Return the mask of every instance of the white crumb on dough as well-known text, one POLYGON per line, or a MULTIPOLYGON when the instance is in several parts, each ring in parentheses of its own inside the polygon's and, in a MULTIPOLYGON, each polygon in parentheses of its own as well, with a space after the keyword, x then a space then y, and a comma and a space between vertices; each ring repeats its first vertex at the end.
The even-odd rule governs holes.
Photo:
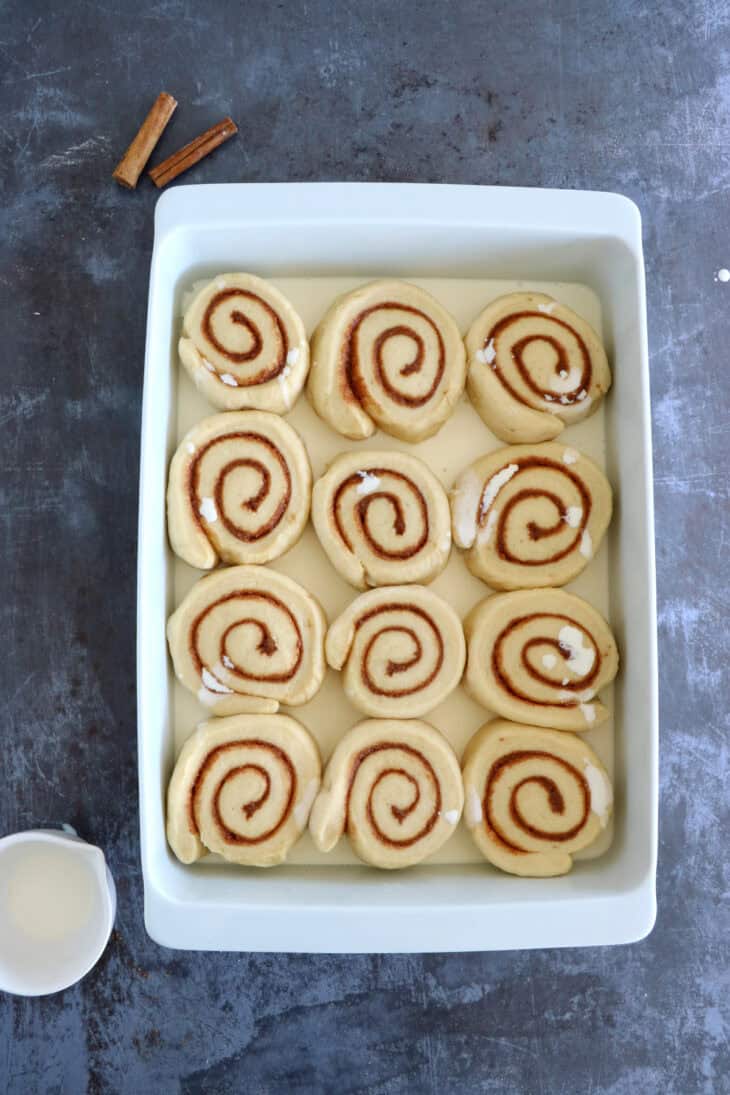
POLYGON ((558 301, 552 301, 549 303, 542 303, 538 305, 538 310, 544 314, 551 315, 554 310, 558 305, 558 301))
POLYGON ((580 554, 582 555, 587 559, 591 559, 593 555, 593 549, 592 540, 589 532, 586 528, 582 534, 580 546, 580 554))
POLYGON ((466 794, 465 803, 465 818, 467 825, 471 828, 478 826, 482 821, 482 806, 477 792, 473 785, 469 785, 465 790, 466 794))
POLYGON ((311 809, 319 787, 319 782, 315 779, 310 780, 305 788, 301 798, 296 804, 293 812, 296 825, 299 830, 303 830, 307 823, 311 809))
POLYGON ((228 386, 234 387, 238 387, 238 381, 232 374, 228 373, 220 374, 220 376, 222 382, 228 386))
POLYGON ((216 506, 213 498, 209 497, 202 497, 199 507, 199 513, 207 523, 213 523, 217 521, 218 517, 216 506))
POLYGON ((577 463, 580 455, 577 451, 571 448, 566 448, 563 453, 563 462, 567 465, 571 465, 577 463))
POLYGON ((578 677, 585 677, 593 667, 595 660, 595 651, 592 645, 583 643, 585 636, 583 631, 570 625, 566 625, 560 628, 558 635, 558 640, 562 647, 568 648, 569 654, 566 663, 569 669, 578 677))
POLYGON ((232 669, 235 667, 233 662, 227 654, 223 654, 222 659, 222 664, 228 669, 232 669))
POLYGON ((603 772, 586 760, 584 767, 584 774, 589 786, 591 801, 591 809, 598 817, 603 828, 607 823, 613 799, 612 789, 610 783, 603 772))
POLYGON ((232 690, 220 681, 214 675, 207 667, 203 667, 201 673, 201 678, 206 690, 213 693, 222 694, 232 694, 232 690))
POLYGON ((553 654, 547 653, 542 655, 542 663, 545 668, 549 669, 553 669, 557 663, 557 657, 553 654))
POLYGON ((360 470, 355 473, 360 477, 360 482, 357 486, 356 490, 359 495, 368 495, 379 489, 381 482, 379 477, 366 470, 360 470))

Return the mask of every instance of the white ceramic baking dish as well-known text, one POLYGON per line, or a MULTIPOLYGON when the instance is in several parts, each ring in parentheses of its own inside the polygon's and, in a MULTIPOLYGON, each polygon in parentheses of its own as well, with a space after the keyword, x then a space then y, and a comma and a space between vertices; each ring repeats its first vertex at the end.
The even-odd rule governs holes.
POLYGON ((412 952, 596 945, 634 941, 648 934, 654 922, 657 834, 658 730, 656 684, 655 589, 648 360, 640 217, 634 204, 619 195, 582 192, 392 184, 275 184, 179 187, 163 195, 157 205, 149 298, 141 448, 138 584, 138 723, 141 839, 147 931, 157 942, 171 947, 227 950, 412 952), (581 862, 568 877, 528 881, 500 874, 481 862, 437 863, 389 875, 340 859, 267 871, 237 870, 221 863, 191 869, 177 862, 164 841, 164 795, 175 752, 173 685, 165 644, 165 623, 173 604, 173 567, 165 530, 166 467, 177 438, 177 339, 181 292, 201 273, 244 268, 274 278, 384 275, 578 284, 593 291, 601 305, 603 336, 614 367, 614 386, 605 410, 605 460, 618 499, 607 556, 608 613, 622 652, 622 668, 615 692, 615 824, 611 846, 601 857, 581 862))

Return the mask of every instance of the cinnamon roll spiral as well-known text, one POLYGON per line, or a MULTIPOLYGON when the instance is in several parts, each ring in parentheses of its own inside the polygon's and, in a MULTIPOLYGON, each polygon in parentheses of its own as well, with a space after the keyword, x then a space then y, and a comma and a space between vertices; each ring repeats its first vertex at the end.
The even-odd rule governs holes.
POLYGON ((497 719, 481 728, 467 745, 464 760, 465 821, 478 848, 489 862, 506 872, 520 876, 547 877, 565 874, 573 867, 572 855, 590 845, 607 825, 612 809, 612 787, 603 765, 584 740, 573 735, 497 719))
POLYGON ((565 426, 583 419, 595 410, 611 383, 611 375, 604 349, 598 336, 589 324, 570 309, 548 296, 536 293, 514 293, 499 298, 488 305, 472 325, 465 339, 469 363, 467 385, 472 402, 488 427, 502 440, 508 442, 537 442, 557 437, 565 426))
POLYGON ((507 447, 485 455, 464 471, 452 489, 451 504, 454 541, 467 551, 466 562, 471 571, 494 588, 505 590, 565 585, 584 568, 596 552, 609 523, 612 510, 612 488, 599 468, 583 454, 555 442, 540 445, 507 447))
POLYGON ((192 566, 209 570, 220 560, 229 563, 265 563, 283 554, 299 539, 308 521, 311 491, 311 470, 304 445, 295 431, 279 416, 265 412, 245 411, 215 415, 199 423, 185 436, 171 462, 167 500, 169 538, 174 551, 192 566))
POLYGON ((181 683, 198 697, 199 701, 217 714, 225 715, 249 712, 272 713, 283 703, 294 707, 305 703, 319 690, 325 671, 323 643, 326 620, 317 601, 293 580, 264 566, 240 566, 220 569, 195 584, 168 622, 168 641, 175 671, 181 683))
POLYGON ((185 314, 179 348, 180 359, 196 385, 208 401, 222 410, 258 409, 283 414, 292 407, 305 382, 309 366, 309 350, 304 324, 288 300, 271 284, 248 273, 220 274, 197 293, 185 314))
POLYGON ((448 500, 439 481, 420 460, 399 451, 386 452, 369 451, 341 454, 314 486, 312 501, 312 521, 319 540, 333 565, 347 581, 361 589, 369 586, 431 581, 445 566, 450 553, 451 537, 448 500))
POLYGON ((174 854, 186 865, 211 851, 234 863, 263 867, 280 864, 306 827, 310 809, 319 788, 321 768, 317 747, 307 730, 292 718, 282 715, 250 715, 211 720, 200 725, 182 748, 167 790, 167 837, 174 854))
POLYGON ((584 731, 604 721, 609 711, 593 697, 614 678, 618 669, 618 653, 612 633, 603 617, 583 599, 562 590, 546 589, 512 592, 488 597, 472 609, 464 624, 468 645, 468 657, 465 685, 476 700, 505 718, 563 730, 584 731))
POLYGON ((310 818, 310 831, 317 847, 324 852, 330 851, 345 831, 356 854, 366 862, 378 867, 391 869, 411 866, 437 850, 452 834, 460 818, 463 804, 463 791, 458 762, 447 740, 430 725, 420 720, 365 720, 349 731, 337 746, 326 768, 322 788, 315 801, 310 818))
POLYGON ((352 703, 365 714, 381 717, 417 717, 427 713, 448 696, 460 681, 465 661, 465 644, 460 620, 450 605, 421 585, 385 587, 367 592, 357 597, 330 627, 325 642, 326 659, 332 668, 343 671, 344 690, 352 703))
POLYGON ((405 441, 418 442, 436 433, 451 412, 463 391, 465 379, 465 352, 459 331, 451 315, 427 292, 405 282, 384 280, 370 283, 338 299, 323 318, 312 338, 312 368, 307 392, 316 411, 334 430, 356 441, 370 436, 377 427, 405 441))

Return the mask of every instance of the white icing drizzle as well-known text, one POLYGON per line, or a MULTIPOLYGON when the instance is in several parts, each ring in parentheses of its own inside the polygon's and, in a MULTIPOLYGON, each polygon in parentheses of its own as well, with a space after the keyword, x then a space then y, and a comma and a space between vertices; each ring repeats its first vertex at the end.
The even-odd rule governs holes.
POLYGON ((582 507, 578 506, 569 506, 567 509, 564 520, 572 528, 577 528, 580 524, 583 512, 582 507))
POLYGON ((234 387, 238 387, 238 382, 236 378, 232 375, 228 373, 220 374, 220 376, 222 382, 228 386, 234 387))
POLYGON ((502 487, 506 485, 517 472, 520 467, 516 464, 509 464, 501 469, 491 477, 487 483, 482 496, 481 507, 481 515, 486 514, 502 487))
POLYGON ((223 654, 222 659, 222 663, 226 668, 231 669, 235 667, 233 662, 227 654, 223 654))
POLYGON ((196 452, 196 448, 195 444, 191 442, 186 442, 186 448, 187 452, 192 455, 196 452))
POLYGON ((445 821, 449 824, 454 825, 457 823, 459 816, 459 811, 455 809, 445 811, 442 815, 445 821))
POLYGON ((563 453, 563 462, 567 465, 571 465, 577 463, 580 455, 577 451, 571 448, 566 448, 563 453))
POLYGON ((549 303, 542 303, 538 305, 538 310, 545 314, 550 315, 558 305, 558 301, 552 301, 549 303))
POLYGON ((213 523, 217 521, 218 517, 216 506, 213 498, 209 497, 202 497, 199 507, 199 513, 207 523, 213 523))
POLYGON ((584 632, 580 629, 569 625, 565 625, 559 629, 558 638, 560 645, 569 649, 569 655, 566 660, 568 668, 578 677, 585 677, 593 667, 595 660, 595 651, 592 645, 584 645, 584 632))
POLYGON ((357 486, 356 490, 359 495, 368 495, 379 489, 381 482, 379 477, 366 470, 360 470, 355 473, 360 477, 361 481, 357 486))
POLYGON ((581 539, 580 548, 579 548, 581 555, 588 559, 591 559, 593 555, 593 549, 592 540, 589 532, 586 528, 583 533, 581 539))
POLYGON ((287 354, 286 363, 287 367, 295 366, 298 361, 300 356, 300 347, 296 346, 290 349, 287 354))
POLYGON ((207 667, 203 667, 201 673, 202 682, 208 692, 219 694, 232 694, 232 690, 220 681, 209 671, 207 667))
POLYGON ((470 470, 462 476, 452 495, 454 502, 453 513, 454 533, 458 544, 465 548, 471 547, 476 539, 477 523, 476 525, 477 507, 479 502, 480 484, 476 474, 470 470))
POLYGON ((490 339, 486 346, 477 350, 476 357, 479 362, 483 364, 492 365, 495 360, 497 355, 494 345, 494 340, 490 339))
POLYGON ((596 714, 594 705, 590 703, 580 703, 579 708, 585 719, 588 724, 593 724, 596 718, 596 714))
POLYGON ((602 827, 606 827, 613 799, 612 788, 604 773, 586 760, 584 766, 584 774, 589 787, 591 800, 591 809, 598 817, 602 827))
POLYGON ((545 668, 549 669, 553 669, 557 663, 557 658, 554 654, 548 653, 542 654, 542 663, 545 668))

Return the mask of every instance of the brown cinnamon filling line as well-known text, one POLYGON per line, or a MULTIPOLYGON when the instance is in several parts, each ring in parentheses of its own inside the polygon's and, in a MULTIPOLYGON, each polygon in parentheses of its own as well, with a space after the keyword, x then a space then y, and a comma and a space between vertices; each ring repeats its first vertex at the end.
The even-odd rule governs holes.
POLYGON ((416 809, 421 797, 421 791, 419 783, 413 775, 404 769, 393 767, 384 769, 376 776, 369 791, 366 806, 366 816, 375 837, 382 843, 395 848, 405 848, 411 846, 428 835, 434 828, 440 815, 442 799, 439 780, 431 764, 420 751, 404 743, 394 742, 383 742, 363 750, 353 759, 346 797, 345 808, 346 827, 349 827, 349 812, 351 793, 362 763, 371 756, 387 750, 400 751, 416 759, 423 765, 426 775, 433 788, 435 804, 431 813, 417 833, 408 838, 396 839, 385 834, 379 826, 373 810, 373 797, 378 784, 388 776, 395 775, 405 779, 411 786, 413 790, 411 801, 404 807, 390 805, 390 811, 395 820, 400 824, 416 809))
MULTIPOLYGON (((244 328, 251 337, 251 345, 246 351, 232 351, 220 342, 213 328, 214 315, 217 309, 235 298, 254 301, 267 313, 276 331, 277 348, 274 362, 252 376, 245 378, 236 377, 238 387, 247 387, 265 383, 280 375, 285 367, 288 349, 288 341, 285 327, 277 311, 256 293, 238 288, 228 288, 220 291, 211 299, 206 309, 201 322, 202 332, 205 338, 219 354, 236 366, 258 359, 264 347, 263 337, 257 325, 241 310, 234 308, 229 317, 231 322, 244 328)), ((220 375, 216 370, 215 375, 223 383, 220 375)))
POLYGON ((542 389, 534 381, 524 361, 524 354, 527 346, 536 341, 545 342, 552 346, 556 353, 555 375, 569 371, 568 355, 564 346, 558 338, 546 332, 526 336, 511 345, 511 356, 521 380, 538 399, 558 402, 562 396, 565 402, 559 405, 572 405, 581 401, 577 398, 581 391, 588 392, 592 377, 592 362, 586 343, 573 326, 563 320, 539 312, 525 311, 506 316, 492 327, 483 344, 485 351, 491 340, 496 356, 491 366, 502 384, 516 400, 525 405, 532 406, 508 380, 501 367, 498 341, 508 328, 522 319, 529 318, 538 319, 545 329, 554 324, 570 332, 578 344, 582 360, 581 376, 577 385, 569 391, 556 393, 550 389, 542 389))
POLYGON ((213 749, 202 761, 191 787, 188 799, 188 822, 190 833, 199 837, 200 830, 198 822, 199 799, 208 774, 218 758, 232 751, 241 749, 264 750, 280 765, 289 783, 288 795, 281 816, 271 828, 255 837, 248 837, 229 828, 223 820, 220 809, 220 799, 224 788, 228 782, 248 771, 256 772, 263 780, 264 788, 261 794, 256 798, 241 804, 241 810, 246 820, 250 820, 267 802, 271 789, 271 774, 262 765, 251 762, 238 765, 223 774, 214 789, 211 801, 211 807, 215 825, 222 839, 231 844, 256 845, 274 836, 290 816, 297 788, 296 771, 288 755, 276 745, 259 739, 249 739, 224 744, 213 749))
POLYGON ((381 605, 359 617, 355 624, 355 631, 359 630, 364 624, 384 613, 401 612, 415 615, 424 621, 431 631, 436 649, 436 655, 433 669, 425 678, 409 688, 394 689, 384 688, 375 681, 370 672, 368 664, 373 646, 386 634, 406 634, 413 643, 414 651, 412 657, 399 661, 389 659, 386 665, 386 676, 391 677, 410 670, 420 662, 423 656, 423 649, 421 641, 415 631, 404 624, 394 624, 380 628, 369 639, 362 653, 360 669, 363 682, 372 693, 391 698, 400 698, 414 694, 428 687, 436 678, 442 667, 444 659, 444 647, 443 638, 439 629, 429 614, 418 606, 396 602, 381 605))
POLYGON ((254 457, 241 457, 229 461, 218 470, 213 489, 213 496, 218 517, 223 527, 238 540, 249 543, 258 541, 268 535, 278 526, 291 503, 292 493, 292 479, 288 463, 278 446, 262 434, 247 431, 224 434, 212 439, 191 458, 188 482, 188 495, 191 512, 198 527, 208 536, 208 530, 199 513, 201 468, 203 458, 220 444, 230 442, 262 445, 276 461, 281 471, 285 484, 282 496, 268 520, 253 532, 236 524, 225 510, 224 503, 225 482, 227 477, 239 468, 247 467, 256 472, 260 478, 260 487, 253 495, 241 502, 241 507, 255 514, 267 498, 271 488, 271 473, 265 464, 254 457))
POLYGON ((421 395, 410 395, 397 389, 387 375, 383 355, 385 345, 389 339, 399 336, 408 338, 414 343, 415 351, 413 358, 399 369, 399 375, 406 377, 419 373, 426 362, 425 344, 422 335, 405 323, 397 323, 381 332, 375 339, 372 347, 375 374, 384 391, 393 402, 408 408, 422 407, 432 399, 442 381, 445 369, 445 349, 442 334, 436 323, 420 309, 393 301, 385 301, 364 310, 355 318, 346 333, 341 354, 340 373, 353 399, 365 406, 369 397, 368 384, 360 363, 359 330, 365 319, 375 312, 385 309, 417 316, 430 326, 438 340, 439 353, 433 380, 426 392, 421 395))
MULTIPOLYGON (((421 551, 428 540, 430 527, 427 503, 421 491, 413 481, 401 472, 385 468, 363 468, 367 473, 380 479, 388 477, 400 482, 412 493, 418 507, 422 528, 421 534, 414 544, 400 550, 386 549, 371 535, 368 518, 369 508, 378 499, 388 502, 393 514, 393 531, 398 538, 406 534, 406 522, 402 501, 394 491, 376 490, 358 499, 354 504, 355 523, 370 552, 381 558, 397 560, 409 559, 421 551)), ((357 472, 342 481, 335 491, 332 502, 332 518, 339 536, 348 550, 353 553, 353 546, 341 518, 341 508, 345 491, 358 486, 363 480, 357 472)))
POLYGON ((579 702, 579 698, 569 699, 540 700, 521 690, 510 677, 505 662, 503 647, 509 637, 518 629, 536 620, 554 620, 563 621, 568 625, 578 627, 594 649, 594 661, 591 670, 583 676, 564 684, 558 682, 540 672, 529 660, 529 652, 535 647, 551 647, 564 659, 570 658, 570 650, 557 639, 550 636, 533 636, 521 648, 521 664, 529 676, 540 684, 563 691, 581 691, 590 687, 600 671, 601 659, 599 648, 592 635, 572 618, 559 613, 535 613, 515 618, 501 631, 494 642, 491 657, 492 672, 506 693, 517 699, 538 706, 576 707, 579 702))
MULTIPOLYGON (((284 603, 272 594, 250 590, 240 590, 229 594, 208 605, 193 621, 190 632, 189 652, 197 673, 201 676, 204 668, 215 677, 211 668, 203 662, 198 647, 198 633, 203 620, 219 606, 230 601, 261 601, 271 604, 288 618, 296 635, 296 640, 293 664, 284 671, 266 674, 253 674, 235 664, 226 667, 229 673, 242 679, 266 683, 285 683, 291 680, 299 670, 303 657, 303 642, 300 628, 295 616, 284 603)), ((241 616, 226 628, 220 638, 218 662, 225 665, 225 659, 232 662, 226 645, 231 633, 241 627, 251 627, 258 630, 259 638, 256 650, 263 655, 271 656, 277 651, 279 644, 267 623, 254 617, 241 616)), ((232 689, 236 693, 245 694, 245 689, 232 689)))
MULTIPOLYGON (((496 532, 495 546, 498 556, 505 561, 523 566, 540 566, 559 561, 572 553, 578 547, 589 520, 592 504, 590 493, 580 477, 566 466, 549 458, 540 456, 525 456, 509 462, 518 465, 518 470, 508 482, 514 484, 521 473, 534 468, 547 468, 568 479, 573 483, 581 499, 581 517, 579 525, 574 529, 567 525, 568 510, 561 498, 547 487, 525 488, 514 493, 500 511, 496 532), (529 498, 546 498, 556 509, 558 516, 554 524, 542 527, 533 521, 528 522, 527 531, 531 541, 535 542, 557 535, 569 527, 575 534, 567 546, 550 556, 537 559, 520 558, 509 549, 506 539, 506 531, 510 515, 515 507, 529 498)), ((482 505, 487 483, 485 482, 477 506, 476 522, 478 527, 485 527, 489 510, 495 505, 500 491, 485 512, 482 505)))
POLYGON ((561 832, 548 832, 539 829, 522 816, 517 805, 517 797, 520 789, 530 783, 537 783, 545 792, 552 814, 561 815, 565 813, 565 800, 557 783, 549 776, 536 774, 519 781, 512 789, 509 802, 510 818, 516 827, 534 838, 551 842, 565 842, 575 837, 585 825, 590 813, 590 788, 584 776, 572 765, 561 758, 547 752, 538 750, 521 750, 506 754, 493 763, 487 776, 483 804, 485 823, 488 833, 497 841, 515 854, 527 854, 528 850, 512 843, 503 832, 494 816, 492 801, 499 777, 507 770, 521 763, 538 758, 544 758, 562 767, 578 786, 583 796, 583 810, 581 818, 574 826, 561 832))

